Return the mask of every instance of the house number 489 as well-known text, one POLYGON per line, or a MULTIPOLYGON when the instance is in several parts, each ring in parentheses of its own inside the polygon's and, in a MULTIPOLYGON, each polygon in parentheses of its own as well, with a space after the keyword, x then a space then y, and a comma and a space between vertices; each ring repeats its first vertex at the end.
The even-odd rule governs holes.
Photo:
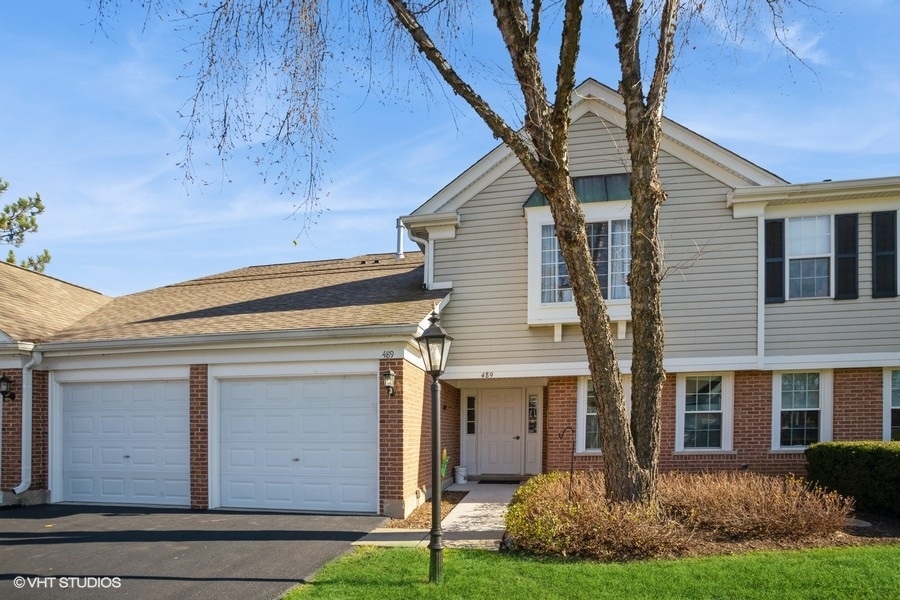
POLYGON ((485 371, 484 373, 483 371, 481 377, 484 379, 490 379, 494 377, 494 373, 490 371, 485 371))

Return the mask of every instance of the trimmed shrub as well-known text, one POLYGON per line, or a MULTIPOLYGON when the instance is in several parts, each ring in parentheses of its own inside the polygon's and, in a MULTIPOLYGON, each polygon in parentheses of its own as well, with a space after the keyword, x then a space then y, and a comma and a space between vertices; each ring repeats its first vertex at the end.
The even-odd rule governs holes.
POLYGON ((806 452, 808 464, 808 478, 829 489, 855 498, 858 510, 876 513, 900 515, 900 442, 861 441, 857 442, 825 442, 811 445, 806 452))
POLYGON ((832 533, 845 526, 853 505, 851 501, 836 494, 810 485, 803 480, 793 477, 774 477, 753 473, 716 472, 712 473, 668 473, 660 477, 660 492, 661 503, 670 516, 689 529, 706 532, 716 539, 731 540, 774 539, 795 539, 832 533))

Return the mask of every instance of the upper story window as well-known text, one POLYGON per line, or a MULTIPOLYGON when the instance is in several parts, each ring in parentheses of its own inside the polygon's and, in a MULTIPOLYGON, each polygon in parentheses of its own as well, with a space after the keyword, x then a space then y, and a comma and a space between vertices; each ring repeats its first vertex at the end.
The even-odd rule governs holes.
POLYGON ((832 243, 831 216, 793 217, 787 220, 788 274, 789 298, 829 297, 831 293, 830 283, 832 243))
MULTIPOLYGON (((630 241, 631 223, 628 219, 596 222, 586 224, 588 243, 590 252, 603 296, 607 299, 630 299, 627 277, 630 270, 630 241)), ((541 226, 541 303, 569 302, 573 300, 571 284, 567 268, 562 256, 553 223, 541 226)))
MULTIPOLYGON (((627 280, 630 269, 630 239, 631 233, 629 179, 628 173, 574 178, 573 184, 587 221, 586 230, 589 248, 603 296, 606 300, 611 321, 625 321, 630 319, 629 291, 627 280)), ((578 322, 568 270, 562 257, 553 219, 545 197, 535 190, 524 204, 528 227, 528 324, 557 324, 578 322)))
POLYGON ((790 217, 786 219, 770 219, 765 221, 765 298, 767 303, 778 303, 790 299, 817 298, 853 299, 858 298, 858 214, 840 214, 790 217))

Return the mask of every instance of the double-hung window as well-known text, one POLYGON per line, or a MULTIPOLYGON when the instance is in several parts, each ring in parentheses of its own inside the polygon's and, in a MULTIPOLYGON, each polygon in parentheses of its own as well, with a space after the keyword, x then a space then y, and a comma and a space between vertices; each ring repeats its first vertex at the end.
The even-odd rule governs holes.
POLYGON ((831 260, 832 244, 831 215, 823 216, 799 217, 787 219, 788 279, 789 298, 806 298, 827 297, 831 296, 831 260))
POLYGON ((859 297, 858 280, 859 247, 858 238, 858 214, 841 214, 837 215, 816 215, 791 217, 784 219, 770 219, 765 221, 765 298, 767 303, 779 303, 789 299, 828 298, 843 299, 855 299, 859 297))
POLYGON ((679 374, 676 378, 676 451, 732 451, 733 376, 730 372, 721 374, 679 374))
MULTIPOLYGON (((589 249, 603 296, 607 299, 628 299, 630 294, 627 282, 627 277, 630 270, 630 238, 631 224, 629 219, 590 222, 586 226, 589 249)), ((553 224, 544 224, 541 229, 541 303, 569 302, 573 300, 571 284, 566 265, 563 259, 553 224)))
MULTIPOLYGON (((578 380, 577 395, 577 413, 576 422, 577 428, 575 436, 577 452, 597 453, 601 451, 598 409, 598 400, 591 377, 583 377, 578 380)), ((626 399, 626 408, 630 414, 631 380, 630 375, 622 375, 622 384, 626 399)))
POLYGON ((884 414, 884 439, 891 441, 900 441, 900 369, 890 369, 885 371, 884 401, 885 405, 884 414))
POLYGON ((814 443, 831 440, 831 371, 820 372, 792 372, 776 373, 773 382, 773 449, 802 449, 814 443))

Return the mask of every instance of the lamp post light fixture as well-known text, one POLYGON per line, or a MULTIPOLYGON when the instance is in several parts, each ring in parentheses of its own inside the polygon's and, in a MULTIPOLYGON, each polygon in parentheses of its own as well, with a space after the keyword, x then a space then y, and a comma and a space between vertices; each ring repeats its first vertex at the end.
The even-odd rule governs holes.
POLYGON ((16 395, 11 389, 11 380, 4 375, 0 375, 0 396, 4 400, 8 399, 11 400, 15 400, 16 395))
POLYGON ((443 579, 443 548, 441 522, 441 479, 440 470, 441 460, 440 423, 440 395, 439 378, 444 372, 450 347, 454 338, 446 334, 439 324, 440 319, 435 308, 429 318, 431 325, 416 339, 425 365, 425 371, 432 376, 431 394, 432 400, 432 459, 431 463, 432 475, 432 515, 429 547, 430 552, 429 575, 429 583, 440 583, 443 579))

